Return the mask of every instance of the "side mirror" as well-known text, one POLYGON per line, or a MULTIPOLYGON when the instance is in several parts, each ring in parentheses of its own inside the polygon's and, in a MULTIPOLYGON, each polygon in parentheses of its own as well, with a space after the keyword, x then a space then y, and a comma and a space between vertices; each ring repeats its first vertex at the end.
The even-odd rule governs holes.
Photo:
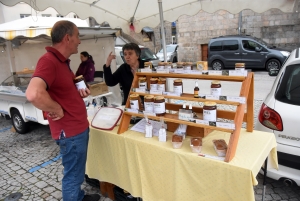
POLYGON ((270 77, 271 76, 277 76, 279 72, 279 70, 277 69, 270 69, 268 73, 270 77))

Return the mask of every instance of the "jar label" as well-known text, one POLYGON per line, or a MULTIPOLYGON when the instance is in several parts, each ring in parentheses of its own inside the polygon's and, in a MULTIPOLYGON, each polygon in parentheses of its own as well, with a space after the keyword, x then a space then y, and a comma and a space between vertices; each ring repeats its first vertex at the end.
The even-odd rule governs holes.
POLYGON ((145 110, 147 112, 152 112, 155 110, 153 109, 154 105, 153 107, 154 102, 144 102, 145 110))
POLYGON ((146 89, 146 82, 140 82, 139 84, 139 88, 146 89))
POLYGON ((221 88, 211 88, 211 95, 213 95, 220 96, 221 94, 221 88))
POLYGON ((237 67, 239 68, 235 67, 235 70, 244 71, 246 69, 243 67, 237 67))
POLYGON ((182 89, 182 85, 180 86, 174 86, 174 91, 175 93, 180 94, 183 92, 182 89))
POLYGON ((203 120, 212 121, 216 121, 216 110, 204 110, 203 108, 203 120))
POLYGON ((199 95, 199 91, 194 90, 194 97, 198 97, 199 95))
POLYGON ((157 84, 157 90, 159 90, 163 92, 165 92, 165 84, 157 84))
POLYGON ((155 103, 153 104, 154 108, 154 113, 158 114, 165 113, 165 102, 161 103, 155 103))
POLYGON ((158 66, 157 69, 161 70, 165 69, 165 66, 158 66))
POLYGON ((78 90, 81 89, 86 89, 87 88, 85 82, 83 80, 77 83, 75 83, 76 86, 78 90))
POLYGON ((184 69, 187 70, 191 70, 191 66, 185 66, 184 69))
POLYGON ((157 90, 157 84, 150 84, 150 90, 157 90))
POLYGON ((173 67, 171 65, 167 65, 166 64, 165 69, 171 69, 173 67))
POLYGON ((139 109, 139 107, 138 100, 130 100, 130 108, 133 109, 139 109))

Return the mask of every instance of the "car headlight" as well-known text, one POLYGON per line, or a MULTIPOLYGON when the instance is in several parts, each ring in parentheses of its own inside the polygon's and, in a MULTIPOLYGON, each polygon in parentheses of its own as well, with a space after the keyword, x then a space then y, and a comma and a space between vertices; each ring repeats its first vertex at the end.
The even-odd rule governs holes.
POLYGON ((290 54, 290 52, 286 51, 280 51, 283 56, 288 57, 290 54))

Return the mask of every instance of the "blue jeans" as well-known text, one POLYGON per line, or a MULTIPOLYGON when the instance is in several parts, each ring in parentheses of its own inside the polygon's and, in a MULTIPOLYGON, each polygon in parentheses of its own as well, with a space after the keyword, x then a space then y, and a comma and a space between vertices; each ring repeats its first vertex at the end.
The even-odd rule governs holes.
POLYGON ((86 130, 78 135, 69 138, 65 138, 64 134, 62 133, 59 140, 56 140, 56 142, 60 147, 60 153, 62 156, 62 162, 64 169, 63 173, 64 175, 62 181, 62 191, 63 201, 82 201, 85 192, 81 189, 81 185, 84 181, 85 174, 85 170, 87 155, 87 149, 89 137, 89 127, 86 130))

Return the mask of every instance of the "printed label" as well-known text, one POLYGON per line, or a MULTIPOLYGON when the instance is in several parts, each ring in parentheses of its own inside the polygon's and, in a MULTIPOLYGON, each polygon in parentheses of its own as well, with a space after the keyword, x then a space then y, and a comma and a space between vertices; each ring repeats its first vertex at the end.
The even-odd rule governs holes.
POLYGON ((173 71, 175 72, 173 73, 183 74, 184 72, 184 70, 182 69, 177 69, 173 71))
POLYGON ((139 88, 144 89, 148 88, 147 87, 146 82, 140 82, 139 84, 139 88))
POLYGON ((174 93, 179 94, 180 94, 184 91, 182 91, 182 86, 174 86, 174 93))
POLYGON ((207 71, 209 72, 209 75, 222 75, 222 71, 212 70, 207 71))
POLYGON ((149 112, 153 113, 154 109, 153 103, 154 104, 153 102, 144 102, 145 111, 148 112, 149 112))
POLYGON ((223 122, 216 122, 216 126, 222 128, 231 129, 235 129, 235 124, 223 122))
POLYGON ((157 84, 157 90, 164 92, 165 92, 165 84, 157 84))
POLYGON ((135 92, 145 93, 146 89, 144 88, 135 88, 135 92))
POLYGON ((155 94, 162 95, 162 91, 160 90, 150 90, 150 94, 155 94))
POLYGON ((219 100, 219 96, 215 95, 206 95, 206 99, 219 100))
POLYGON ((187 70, 191 70, 191 66, 185 66, 184 69, 187 70))
POLYGON ((83 80, 75 84, 78 90, 81 89, 86 89, 86 85, 84 81, 83 80))
POLYGON ((137 109, 138 111, 139 107, 138 100, 130 100, 130 108, 133 109, 137 109))
POLYGON ((198 97, 199 93, 199 91, 195 91, 194 89, 194 97, 198 97))
POLYGON ((164 70, 165 68, 165 66, 159 66, 155 69, 158 70, 164 70))
POLYGON ((169 73, 169 69, 157 69, 157 71, 155 72, 160 73, 169 73))
POLYGON ((199 70, 203 70, 203 65, 201 64, 199 64, 197 65, 199 70))
POLYGON ((207 121, 216 121, 216 110, 203 110, 203 119, 207 121))
POLYGON ((205 120, 196 119, 196 123, 206 125, 208 126, 209 125, 209 121, 205 120))
POLYGON ((227 96, 227 101, 239 102, 240 103, 245 104, 246 102, 245 97, 237 97, 227 96))
POLYGON ((150 90, 157 90, 158 86, 157 84, 150 84, 150 90))
POLYGON ((171 69, 173 67, 171 65, 167 65, 166 64, 165 69, 171 69))
POLYGON ((211 88, 211 95, 220 96, 221 94, 221 88, 211 88))
POLYGON ((150 67, 148 68, 140 69, 141 72, 145 72, 148 73, 146 72, 152 73, 152 69, 150 67))
POLYGON ((158 114, 165 113, 165 103, 164 102, 162 103, 155 103, 153 104, 154 108, 154 113, 158 114))
POLYGON ((193 113, 189 113, 179 112, 179 116, 178 116, 180 120, 183 120, 188 121, 193 118, 193 113))

